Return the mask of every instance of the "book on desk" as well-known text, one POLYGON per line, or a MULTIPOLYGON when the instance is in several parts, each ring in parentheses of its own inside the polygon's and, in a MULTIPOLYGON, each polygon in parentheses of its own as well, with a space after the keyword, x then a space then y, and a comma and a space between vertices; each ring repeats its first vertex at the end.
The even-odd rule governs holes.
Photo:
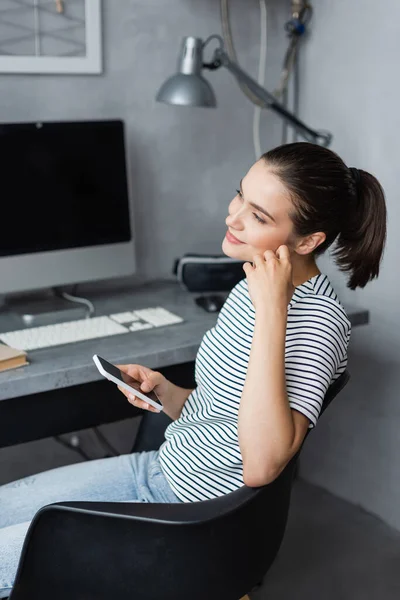
POLYGON ((29 364, 27 360, 27 354, 25 351, 13 348, 7 345, 0 343, 0 372, 29 364))

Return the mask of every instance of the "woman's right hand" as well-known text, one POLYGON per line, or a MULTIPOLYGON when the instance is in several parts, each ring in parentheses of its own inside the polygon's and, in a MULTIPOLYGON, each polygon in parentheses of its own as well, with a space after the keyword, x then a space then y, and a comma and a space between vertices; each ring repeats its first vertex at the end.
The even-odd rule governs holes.
MULTIPOLYGON (((154 390, 161 402, 164 409, 168 407, 172 400, 173 388, 173 384, 166 379, 162 374, 147 367, 135 364, 127 365, 116 365, 121 371, 132 377, 141 383, 140 389, 145 395, 151 391, 154 390)), ((119 386, 118 388, 127 398, 130 403, 136 407, 156 413, 161 412, 132 393, 119 386)))

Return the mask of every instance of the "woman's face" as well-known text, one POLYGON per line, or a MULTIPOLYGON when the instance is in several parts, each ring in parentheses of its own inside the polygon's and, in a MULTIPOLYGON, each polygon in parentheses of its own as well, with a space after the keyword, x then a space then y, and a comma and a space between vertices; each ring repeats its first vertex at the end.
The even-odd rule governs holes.
POLYGON ((228 230, 222 244, 222 250, 228 257, 251 262, 255 254, 261 254, 268 250, 276 251, 280 245, 285 244, 291 249, 293 242, 293 225, 289 215, 293 207, 289 199, 288 194, 279 178, 270 172, 265 162, 261 160, 253 165, 241 182, 239 193, 234 197, 229 206, 229 215, 226 220, 228 230))

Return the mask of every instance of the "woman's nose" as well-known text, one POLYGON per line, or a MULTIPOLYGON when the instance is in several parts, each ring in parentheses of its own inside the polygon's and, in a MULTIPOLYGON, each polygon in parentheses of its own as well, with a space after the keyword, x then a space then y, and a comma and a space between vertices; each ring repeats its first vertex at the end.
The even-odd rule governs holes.
POLYGON ((226 219, 226 225, 232 227, 236 229, 240 229, 242 228, 240 211, 236 211, 238 212, 230 213, 226 219))

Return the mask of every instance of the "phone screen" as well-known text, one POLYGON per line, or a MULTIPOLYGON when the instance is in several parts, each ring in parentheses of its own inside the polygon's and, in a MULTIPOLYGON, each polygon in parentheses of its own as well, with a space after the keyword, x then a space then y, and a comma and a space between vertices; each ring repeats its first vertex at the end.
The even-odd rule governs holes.
POLYGON ((139 391, 146 396, 158 404, 162 407, 162 405, 159 399, 156 394, 152 391, 148 392, 143 392, 140 388, 141 383, 137 380, 123 372, 120 371, 116 366, 109 362, 99 356, 97 356, 98 359, 105 371, 112 375, 120 381, 126 383, 131 387, 139 391))

